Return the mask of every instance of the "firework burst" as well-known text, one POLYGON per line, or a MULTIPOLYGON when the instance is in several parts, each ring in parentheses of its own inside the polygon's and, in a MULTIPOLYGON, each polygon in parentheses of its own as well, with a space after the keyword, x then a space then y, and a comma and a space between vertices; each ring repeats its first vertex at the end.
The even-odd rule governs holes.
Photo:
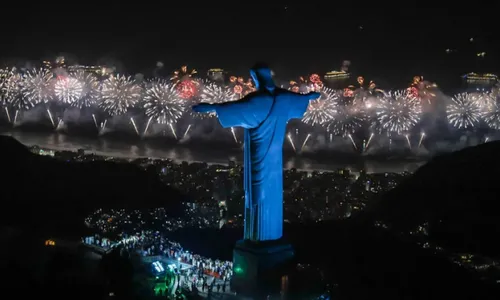
POLYGON ((346 98, 353 98, 355 96, 355 92, 356 90, 355 86, 351 85, 350 85, 346 88, 344 88, 343 93, 343 97, 346 98))
POLYGON ((496 101, 496 97, 491 93, 470 93, 472 94, 468 94, 470 99, 483 111, 493 109, 496 101))
POLYGON ((211 82, 205 82, 202 91, 200 95, 200 102, 213 103, 220 103, 237 100, 237 97, 230 89, 211 82))
POLYGON ((289 84, 288 90, 293 91, 291 92, 299 93, 300 91, 300 86, 296 81, 290 80, 288 86, 289 84))
POLYGON ((190 78, 194 75, 198 73, 197 72, 195 69, 191 70, 186 66, 180 66, 182 67, 178 70, 174 71, 173 76, 169 79, 174 83, 178 83, 185 80, 190 78))
POLYGON ((20 77, 14 68, 9 69, 0 69, 0 104, 4 105, 10 102, 12 98, 18 96, 20 91, 20 77))
POLYGON ((408 131, 420 121, 421 111, 421 106, 417 98, 416 98, 410 93, 406 91, 397 91, 395 92, 389 92, 387 96, 380 99, 376 114, 376 119, 378 123, 379 129, 381 131, 400 134, 408 131))
POLYGON ((304 77, 300 77, 299 76, 298 81, 293 80, 289 81, 288 86, 288 90, 298 93, 305 93, 310 91, 308 84, 305 78, 304 77))
POLYGON ((100 97, 99 84, 97 77, 90 73, 85 72, 80 70, 76 72, 73 76, 82 84, 82 94, 80 98, 76 101, 72 103, 72 105, 81 109, 85 107, 91 107, 96 105, 99 98, 100 97))
POLYGON ((438 87, 435 83, 433 83, 424 80, 423 76, 414 76, 413 81, 407 90, 410 93, 416 98, 420 100, 422 105, 432 104, 433 100, 435 99, 438 87))
POLYGON ((309 91, 321 91, 323 88, 323 82, 321 81, 321 77, 317 74, 312 74, 309 76, 309 80, 310 84, 308 85, 309 91))
POLYGON ((232 90, 232 91, 237 97, 241 98, 252 92, 256 90, 251 79, 246 80, 242 77, 231 76, 229 79, 229 84, 227 88, 232 90))
POLYGON ((332 117, 328 124, 327 131, 340 136, 346 136, 354 133, 361 128, 362 128, 365 122, 365 116, 362 110, 357 107, 353 105, 338 105, 334 108, 332 117))
POLYGON ((4 103, 16 110, 24 110, 26 111, 32 108, 36 105, 32 98, 24 97, 22 93, 22 88, 23 80, 22 76, 18 73, 12 73, 8 78, 6 84, 5 82, 4 88, 1 92, 4 103))
POLYGON ((481 111, 480 107, 475 99, 475 97, 467 93, 461 93, 452 98, 452 102, 448 105, 447 110, 447 118, 450 124, 454 127, 460 129, 465 129, 473 127, 479 123, 481 116, 481 111))
POLYGON ((143 107, 145 111, 146 116, 160 124, 173 124, 182 116, 185 109, 185 104, 179 96, 176 90, 175 85, 162 82, 163 81, 154 81, 146 91, 144 99, 145 103, 143 107))
POLYGON ((27 72, 24 76, 22 83, 22 97, 27 98, 26 101, 31 102, 35 104, 42 103, 47 103, 52 99, 53 95, 52 82, 53 74, 49 70, 45 69, 34 69, 27 72))
POLYGON ((118 75, 110 77, 103 82, 102 91, 102 101, 100 105, 109 115, 113 116, 126 114, 129 108, 133 107, 140 101, 142 88, 135 83, 130 76, 128 77, 118 75))
POLYGON ((183 99, 190 99, 196 95, 198 91, 198 84, 199 83, 194 80, 190 79, 184 79, 176 84, 175 87, 179 96, 183 99))
POLYGON ((195 69, 191 70, 186 66, 182 66, 179 70, 174 71, 173 75, 170 79, 175 85, 176 90, 179 97, 185 100, 190 99, 196 95, 198 91, 198 82, 192 79, 193 75, 197 74, 197 71, 195 69))
MULTIPOLYGON (((221 86, 213 82, 205 81, 203 83, 203 87, 200 94, 199 101, 201 103, 220 103, 238 100, 240 98, 236 94, 232 92, 232 90, 228 87, 221 86)), ((214 113, 197 113, 190 109, 190 113, 193 118, 200 119, 212 118, 217 115, 214 113)))
POLYGON ((54 91, 56 96, 58 100, 65 104, 69 104, 71 105, 78 101, 82 97, 83 93, 83 84, 78 80, 74 78, 70 77, 64 77, 57 80, 54 87, 54 91))
POLYGON ((484 121, 491 129, 496 130, 500 130, 500 104, 496 101, 495 101, 491 103, 491 104, 488 108, 481 113, 481 117, 484 121))
POLYGON ((337 92, 329 89, 323 89, 321 92, 321 96, 319 99, 310 101, 308 108, 302 119, 303 122, 312 126, 320 125, 324 125, 330 121, 333 117, 335 113, 336 106, 339 98, 337 92))

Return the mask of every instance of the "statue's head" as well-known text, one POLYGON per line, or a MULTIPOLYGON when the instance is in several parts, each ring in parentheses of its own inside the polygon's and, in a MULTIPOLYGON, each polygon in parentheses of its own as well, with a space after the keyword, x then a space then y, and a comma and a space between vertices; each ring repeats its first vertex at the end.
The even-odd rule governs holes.
POLYGON ((258 63, 254 65, 250 71, 250 74, 254 82, 257 89, 266 89, 272 92, 275 88, 275 84, 272 78, 272 72, 268 65, 264 63, 258 63))

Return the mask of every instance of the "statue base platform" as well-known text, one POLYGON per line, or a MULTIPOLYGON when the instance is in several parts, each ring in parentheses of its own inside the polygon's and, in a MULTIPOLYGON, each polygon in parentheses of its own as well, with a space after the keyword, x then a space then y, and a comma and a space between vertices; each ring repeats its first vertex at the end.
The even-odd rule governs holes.
POLYGON ((274 241, 256 242, 242 240, 237 242, 233 254, 233 274, 231 282, 231 289, 241 296, 252 297, 257 297, 268 294, 283 293, 283 289, 286 289, 288 281, 286 275, 293 268, 294 252, 291 245, 281 240, 274 241))

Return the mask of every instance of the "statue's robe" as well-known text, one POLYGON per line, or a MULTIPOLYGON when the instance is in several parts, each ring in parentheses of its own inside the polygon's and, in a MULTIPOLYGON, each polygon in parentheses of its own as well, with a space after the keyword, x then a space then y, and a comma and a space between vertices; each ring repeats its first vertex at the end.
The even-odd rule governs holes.
POLYGON ((272 81, 270 69, 254 70, 253 76, 258 90, 237 101, 214 105, 220 123, 224 128, 237 127, 244 127, 244 178, 245 200, 245 220, 244 239, 255 241, 265 241, 281 239, 283 231, 283 145, 286 133, 287 122, 293 118, 302 118, 308 107, 309 101, 317 97, 316 93, 306 94, 299 94, 276 88, 272 81))

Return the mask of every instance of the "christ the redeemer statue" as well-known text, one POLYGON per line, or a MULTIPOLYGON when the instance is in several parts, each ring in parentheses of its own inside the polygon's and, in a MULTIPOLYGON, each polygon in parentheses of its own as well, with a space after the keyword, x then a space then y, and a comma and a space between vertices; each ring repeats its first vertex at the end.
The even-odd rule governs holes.
POLYGON ((282 153, 287 124, 290 119, 297 118, 302 118, 308 107, 310 100, 319 98, 320 93, 299 94, 275 87, 272 77, 271 71, 266 65, 257 65, 249 71, 258 91, 250 93, 241 100, 219 104, 213 104, 203 103, 193 106, 193 110, 200 113, 215 112, 223 128, 238 127, 244 128, 244 174, 245 210, 244 239, 256 242, 276 240, 281 239, 283 232, 283 166, 282 153))

